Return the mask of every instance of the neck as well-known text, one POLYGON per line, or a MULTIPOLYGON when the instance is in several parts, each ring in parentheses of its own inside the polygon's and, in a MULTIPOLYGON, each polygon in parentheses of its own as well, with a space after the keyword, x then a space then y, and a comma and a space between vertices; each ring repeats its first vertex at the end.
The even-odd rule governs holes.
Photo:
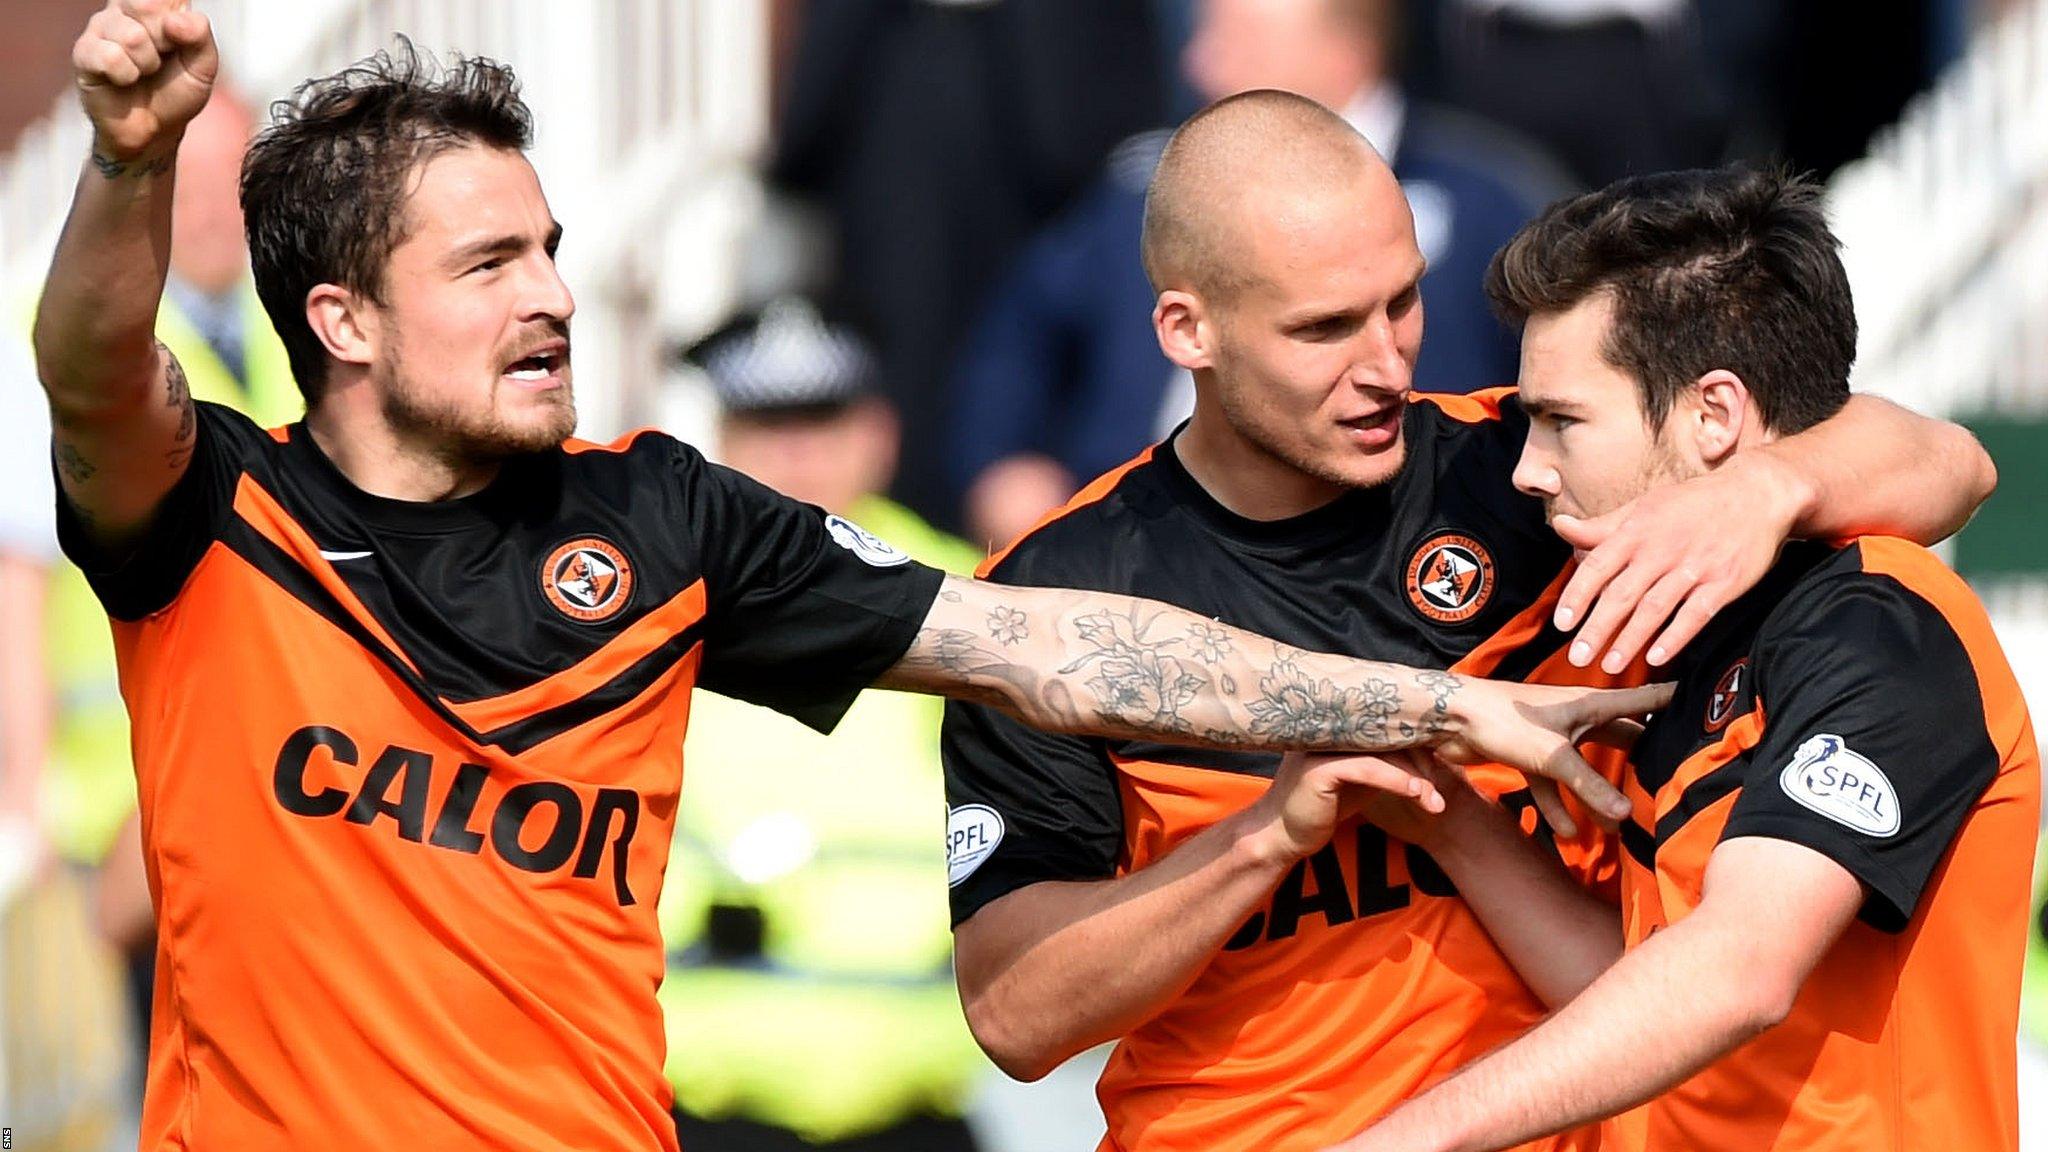
POLYGON ((319 404, 306 415, 305 426, 315 445, 354 486, 371 495, 408 502, 425 503, 462 498, 481 490, 498 474, 500 463, 457 459, 445 450, 413 443, 380 419, 353 419, 338 403, 319 404))
POLYGON ((1198 399, 1196 412, 1185 430, 1175 440, 1172 447, 1185 469, 1210 496, 1232 513, 1252 520, 1271 521, 1286 519, 1315 510, 1345 494, 1344 486, 1307 474, 1252 442, 1234 430, 1221 413, 1198 399))

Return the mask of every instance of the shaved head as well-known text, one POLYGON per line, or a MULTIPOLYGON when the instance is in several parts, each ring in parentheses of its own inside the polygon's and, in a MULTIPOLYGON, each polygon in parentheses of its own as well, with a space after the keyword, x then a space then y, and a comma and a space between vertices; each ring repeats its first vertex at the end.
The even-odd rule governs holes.
POLYGON ((1289 217, 1336 197, 1357 197, 1359 188, 1376 184, 1400 194, 1390 170, 1365 139, 1343 119, 1314 101, 1285 91, 1263 89, 1226 97, 1195 114, 1174 133, 1161 158, 1146 197, 1141 245, 1142 263, 1155 292, 1186 291, 1211 299, 1228 299, 1257 279, 1245 226, 1254 221, 1289 217))
POLYGON ((1163 354, 1194 377, 1196 410, 1174 448, 1207 490, 1238 514, 1270 520, 1298 514, 1352 489, 1387 483, 1403 460, 1402 417, 1424 326, 1419 285, 1426 269, 1402 186, 1367 141, 1338 116, 1303 96, 1259 88, 1218 101, 1184 123, 1165 149, 1146 199, 1141 256, 1156 293, 1152 320, 1163 354))

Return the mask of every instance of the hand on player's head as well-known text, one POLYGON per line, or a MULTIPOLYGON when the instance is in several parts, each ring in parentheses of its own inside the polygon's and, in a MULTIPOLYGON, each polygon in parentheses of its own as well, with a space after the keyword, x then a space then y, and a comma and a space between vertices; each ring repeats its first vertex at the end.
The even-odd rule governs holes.
POLYGON ((161 152, 180 138, 185 126, 207 103, 220 65, 209 20, 183 0, 111 0, 102 10, 94 14, 73 47, 74 78, 96 135, 95 152, 118 162, 161 152))
POLYGON ((1663 666, 1697 635, 1714 614, 1755 585, 1771 567, 1791 528, 1791 519, 1764 471, 1730 466, 1680 482, 1657 486, 1621 507, 1589 520, 1559 515, 1552 524, 1561 537, 1586 554, 1561 595, 1555 619, 1558 629, 1579 628, 1567 658, 1576 666, 1590 666, 1598 656, 1604 671, 1618 675, 1641 653, 1652 667, 1663 666))

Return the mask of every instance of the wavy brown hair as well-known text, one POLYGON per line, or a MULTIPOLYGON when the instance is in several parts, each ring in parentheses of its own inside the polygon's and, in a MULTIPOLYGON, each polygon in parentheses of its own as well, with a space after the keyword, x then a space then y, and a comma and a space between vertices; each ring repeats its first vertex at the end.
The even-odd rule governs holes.
POLYGON ((288 353, 292 372, 310 406, 325 385, 326 351, 304 316, 306 296, 318 284, 332 283, 381 303, 388 258, 409 234, 405 207, 417 168, 446 150, 474 145, 524 152, 532 144, 532 118, 510 67, 488 59, 453 56, 444 67, 401 36, 396 45, 330 76, 309 80, 271 108, 272 123, 254 139, 243 162, 240 190, 256 290, 288 353))
POLYGON ((1599 292, 1610 292, 1616 302, 1602 357, 1637 381, 1648 425, 1660 429, 1673 404, 1705 373, 1722 368, 1742 378, 1770 431, 1791 435, 1831 416, 1845 403, 1858 333, 1849 283, 1823 212, 1820 185, 1778 169, 1752 170, 1731 167, 1630 177, 1601 190, 1558 202, 1520 230, 1493 258, 1484 284, 1497 313, 1516 326, 1534 315, 1566 311, 1599 292))

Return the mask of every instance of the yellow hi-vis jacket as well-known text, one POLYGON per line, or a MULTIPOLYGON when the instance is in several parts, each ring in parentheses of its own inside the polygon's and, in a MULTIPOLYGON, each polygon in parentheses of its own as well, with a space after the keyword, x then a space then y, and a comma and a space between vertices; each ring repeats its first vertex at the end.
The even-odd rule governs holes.
MULTIPOLYGON (((858 1137, 919 1115, 959 1115, 972 1082, 987 1068, 967 1029, 953 981, 944 845, 945 807, 937 737, 944 704, 934 697, 872 690, 863 693, 829 738, 768 710, 698 691, 693 699, 676 836, 660 909, 670 960, 661 993, 670 1044, 667 1071, 682 1109, 697 1116, 774 1124, 818 1142, 858 1137)), ((877 497, 848 510, 850 519, 923 562, 965 573, 980 559, 974 550, 877 497)))

